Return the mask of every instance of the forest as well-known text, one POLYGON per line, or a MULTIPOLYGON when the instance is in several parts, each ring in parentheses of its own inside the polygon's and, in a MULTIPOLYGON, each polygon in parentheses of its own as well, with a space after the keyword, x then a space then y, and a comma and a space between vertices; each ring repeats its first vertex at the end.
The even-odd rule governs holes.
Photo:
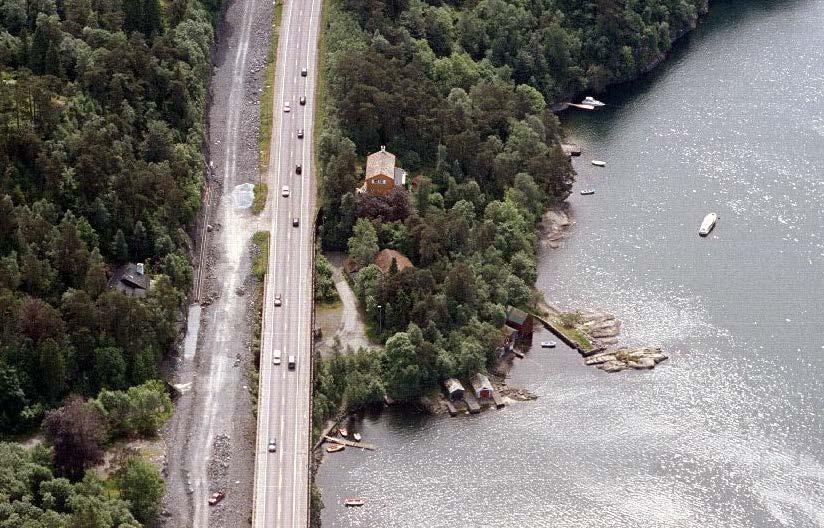
POLYGON ((0 0, 0 437, 17 438, 40 429, 29 450, 12 443, 0 443, 0 526, 40 528, 135 528, 152 525, 158 517, 165 484, 156 463, 122 447, 130 440, 155 437, 172 412, 172 401, 157 369, 178 338, 181 307, 192 281, 189 240, 184 229, 193 224, 202 190, 204 123, 210 55, 220 6, 216 1, 180 0, 0 0), (144 295, 127 295, 109 286, 111 276, 128 263, 141 263, 148 278, 144 295), (107 452, 113 458, 101 465, 107 452))
POLYGON ((101 390, 123 390, 158 377, 158 365, 178 337, 181 304, 192 280, 189 239, 183 229, 192 224, 199 206, 203 171, 204 116, 213 28, 219 9, 218 1, 178 0, 1 0, 0 5, 0 433, 20 433, 39 427, 46 413, 70 394, 94 396, 101 390), (143 263, 151 282, 145 297, 127 296, 106 286, 112 272, 125 263, 143 263))
POLYGON ((333 357, 317 368, 315 408, 319 417, 342 404, 351 408, 382 400, 384 393, 399 401, 412 401, 446 377, 465 377, 489 366, 500 341, 506 305, 532 309, 536 300, 536 226, 547 207, 567 199, 575 174, 560 148, 562 130, 550 107, 586 91, 595 95, 610 84, 630 80, 660 62, 676 39, 692 28, 707 8, 707 0, 647 0, 578 2, 567 0, 430 0, 330 0, 323 39, 322 60, 324 84, 323 127, 318 143, 324 248, 346 250, 360 268, 353 285, 373 334, 385 345, 385 350, 333 357), (379 197, 354 193, 363 179, 363 158, 383 145, 398 156, 398 164, 410 173, 410 189, 379 197), (401 251, 415 266, 385 274, 370 262, 385 247, 401 251))

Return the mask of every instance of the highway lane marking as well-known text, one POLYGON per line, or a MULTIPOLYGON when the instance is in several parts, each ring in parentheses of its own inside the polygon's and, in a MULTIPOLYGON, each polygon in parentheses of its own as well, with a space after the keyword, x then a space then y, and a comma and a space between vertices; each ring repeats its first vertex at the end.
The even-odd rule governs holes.
MULTIPOLYGON (((280 208, 273 203, 272 220, 270 237, 272 249, 268 265, 269 285, 274 289, 276 280, 274 269, 277 254, 278 242, 274 225, 280 208)), ((268 498, 268 473, 269 460, 264 458, 264 463, 260 464, 260 470, 262 474, 262 486, 258 488, 263 495, 261 518, 256 521, 266 523, 266 517, 268 498)), ((268 386, 269 395, 265 395, 266 412, 264 416, 267 434, 271 433, 271 403, 272 385, 274 378, 271 374, 271 367, 268 386)), ((285 101, 285 78, 286 70, 284 61, 284 70, 280 80, 281 88, 278 92, 279 102, 276 111, 280 111, 285 101)), ((277 162, 272 167, 278 167, 281 160, 282 132, 278 136, 278 146, 275 153, 277 162)), ((290 1, 288 6, 290 17, 286 18, 286 27, 284 32, 287 44, 290 27, 289 21, 292 10, 290 1)), ((277 197, 277 188, 282 187, 281 171, 277 171, 276 180, 278 184, 274 193, 277 197)), ((267 341, 267 351, 272 349, 271 345, 274 338, 274 331, 267 341)), ((281 110, 278 119, 281 130, 284 123, 283 114, 281 110)), ((273 330, 274 321, 267 321, 269 327, 273 330)), ((267 363, 272 360, 270 353, 267 363)), ((286 50, 282 50, 285 59, 286 50)), ((270 288, 269 294, 275 294, 270 288)), ((263 310, 269 309, 268 304, 263 310)), ((266 448, 268 453, 268 445, 266 448)))
MULTIPOLYGON (((295 517, 297 495, 294 491, 297 483, 297 469, 299 461, 299 451, 303 451, 304 446, 298 449, 298 433, 300 429, 299 425, 301 422, 299 414, 299 407, 304 407, 296 404, 294 410, 294 441, 295 445, 294 460, 292 504, 292 516, 295 517)), ((306 230, 303 230, 300 235, 301 242, 300 261, 300 272, 299 287, 306 290, 308 285, 308 293, 310 300, 313 293, 311 290, 311 284, 307 285, 305 282, 305 273, 308 263, 304 263, 304 257, 308 256, 311 263, 311 255, 310 251, 314 251, 314 247, 310 247, 306 248, 305 235, 306 230)), ((308 218, 308 206, 311 198, 306 195, 306 178, 301 178, 301 197, 304 198, 302 205, 305 214, 308 218)), ((305 339, 304 324, 304 310, 299 310, 298 339, 298 343, 300 350, 301 339, 305 339)), ((310 16, 306 50, 312 49, 312 43, 311 41, 314 16, 310 16)), ((306 374, 304 365, 302 361, 301 368, 301 377, 298 378, 296 385, 300 388, 300 382, 306 374)), ((301 144, 301 157, 302 161, 306 162, 306 143, 301 144)), ((303 112, 302 116, 303 120, 303 128, 306 128, 306 123, 307 113, 303 112)), ((315 0, 312 0, 310 11, 314 15, 315 4, 315 0)), ((311 160, 307 163, 308 173, 311 178, 311 160)), ((311 361, 311 343, 309 356, 305 361, 311 361)), ((309 137, 310 142, 312 139, 313 130, 309 137)), ((311 328, 308 329, 311 336, 311 328)), ((307 57, 307 64, 309 61, 307 57)))
MULTIPOLYGON (((281 396, 280 409, 279 438, 283 439, 286 425, 286 391, 287 387, 286 378, 288 374, 288 363, 286 369, 281 370, 281 381, 280 388, 281 396)), ((277 502, 275 513, 276 517, 282 517, 283 485, 285 448, 283 443, 279 455, 277 502)), ((286 120, 282 120, 280 129, 278 153, 280 161, 282 145, 281 140, 287 125, 286 120)), ((291 275, 286 273, 284 288, 284 293, 290 292, 291 275)), ((281 336, 285 336, 288 317, 284 316, 281 321, 283 330, 281 336)), ((288 247, 285 253, 287 270, 291 261, 291 252, 288 247)), ((289 18, 287 18, 290 30, 294 10, 290 9, 289 18)), ((292 230, 287 227, 287 245, 291 240, 292 230)), ((282 83, 285 84, 285 80, 288 73, 285 62, 282 83)), ((284 175, 279 162, 278 166, 280 179, 284 175)), ((286 349, 283 353, 287 355, 287 362, 289 353, 294 351, 286 349)), ((291 309, 287 307, 287 309, 291 316, 291 309)), ((286 343, 288 338, 280 342, 286 343)), ((289 155, 289 161, 294 159, 289 155)), ((283 228, 282 221, 279 227, 283 228)), ((289 307, 295 304, 290 302, 289 307)), ((288 36, 286 42, 289 43, 288 36)))

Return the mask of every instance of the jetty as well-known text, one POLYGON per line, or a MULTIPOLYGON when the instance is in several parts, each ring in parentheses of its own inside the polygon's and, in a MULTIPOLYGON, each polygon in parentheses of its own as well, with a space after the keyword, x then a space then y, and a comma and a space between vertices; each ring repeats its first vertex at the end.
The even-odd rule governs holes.
POLYGON ((374 450, 377 448, 372 444, 361 442, 352 441, 345 439, 339 438, 326 435, 327 436, 322 437, 328 442, 336 443, 341 445, 369 450, 374 450))
POLYGON ((481 407, 478 401, 474 395, 471 391, 467 391, 464 395, 464 402, 465 402, 470 414, 477 414, 481 412, 481 407))

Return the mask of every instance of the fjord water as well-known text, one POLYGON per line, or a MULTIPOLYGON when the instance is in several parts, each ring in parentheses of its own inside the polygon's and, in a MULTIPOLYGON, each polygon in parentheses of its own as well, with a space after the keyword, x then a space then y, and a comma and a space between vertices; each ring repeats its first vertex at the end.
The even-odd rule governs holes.
POLYGON ((585 154, 574 162, 580 176, 569 208, 576 222, 560 250, 541 249, 539 287, 551 303, 566 308, 603 309, 621 318, 626 342, 661 345, 672 358, 653 371, 609 374, 584 366, 576 353, 562 347, 549 352, 536 347, 514 368, 510 384, 529 387, 540 399, 471 417, 424 417, 391 412, 363 422, 364 439, 378 445, 375 452, 348 451, 326 457, 317 476, 325 504, 324 527, 644 527, 819 528, 824 522, 824 181, 824 0, 777 2, 715 2, 700 26, 655 73, 629 86, 611 89, 601 98, 609 105, 599 112, 567 114, 563 117, 570 140, 582 146, 585 154), (707 212, 717 212, 721 220, 708 238, 698 238, 697 228, 707 212), (350 495, 368 500, 362 509, 345 509, 340 502, 350 495), (590 159, 606 160, 606 168, 591 167, 590 159), (576 194, 582 188, 597 189, 593 197, 576 194))

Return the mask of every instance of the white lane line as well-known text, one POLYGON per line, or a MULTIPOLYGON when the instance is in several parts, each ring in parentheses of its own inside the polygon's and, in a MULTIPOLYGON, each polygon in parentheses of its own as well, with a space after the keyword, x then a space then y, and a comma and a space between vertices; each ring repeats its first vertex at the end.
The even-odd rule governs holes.
MULTIPOLYGON (((314 247, 306 247, 307 245, 311 246, 311 239, 307 242, 303 241, 306 230, 302 230, 301 235, 300 268, 300 276, 299 285, 306 295, 308 288, 308 294, 307 299, 309 300, 313 294, 311 290, 311 282, 307 286, 305 277, 306 269, 311 261, 312 257, 310 252, 314 251, 314 247), (308 262, 304 262, 304 257, 307 257, 308 262)), ((299 467, 299 457, 306 446, 302 446, 298 450, 298 435, 300 428, 298 424, 302 423, 300 414, 302 414, 303 404, 308 404, 308 400, 302 399, 300 405, 295 405, 295 448, 294 461, 295 470, 293 473, 293 490, 297 490, 297 468, 303 466, 302 463, 299 467)), ((312 198, 306 194, 307 178, 301 178, 301 191, 303 214, 307 219, 309 215, 308 208, 312 198)), ((298 328, 299 334, 298 339, 305 338, 307 333, 304 330, 304 320, 305 310, 300 310, 298 328)), ((307 143, 303 142, 301 146, 301 159, 306 163, 308 170, 308 178, 311 178, 312 173, 311 168, 311 159, 306 162, 306 148, 307 143)), ((306 50, 312 50, 312 24, 314 17, 310 17, 307 45, 306 50)), ((294 519, 297 506, 296 502, 298 493, 293 492, 292 503, 292 515, 294 519)), ((307 128, 306 126, 307 112, 303 112, 303 129, 307 128)), ((311 355, 311 344, 306 359, 307 362, 312 360, 311 355)), ((315 4, 315 0, 312 0, 310 13, 314 13, 315 4)), ((302 371, 299 380, 303 380, 304 376, 309 375, 302 371)), ((306 497, 301 486, 302 501, 306 497)), ((312 141, 313 130, 309 135, 308 141, 312 141)), ((308 453, 305 461, 308 465, 308 453)), ((311 328, 308 328, 309 335, 311 335, 311 328)), ((308 185, 311 193, 312 185, 308 185)), ((307 304, 311 307, 311 301, 307 304)), ((307 57, 307 64, 309 61, 309 57, 307 57)), ((308 482, 303 483, 308 486, 308 482)), ((311 325, 308 320, 307 324, 311 325)), ((308 417, 310 421, 312 417, 308 417)))
MULTIPOLYGON (((258 524, 266 524, 267 507, 269 496, 268 490, 269 460, 265 459, 259 466, 261 473, 262 485, 256 489, 263 494, 263 500, 257 500, 262 507, 261 516, 255 518, 258 524)), ((274 265, 276 261, 278 241, 273 224, 270 233, 270 253, 267 271, 270 295, 275 294, 272 290, 275 286, 275 269, 274 265)), ((271 409, 272 384, 274 376, 271 375, 271 368, 269 368, 270 374, 268 386, 269 395, 263 395, 266 408, 264 416, 267 435, 271 430, 271 421, 270 417, 271 409)), ((284 91, 285 85, 285 66, 280 81, 281 87, 278 91, 279 104, 272 110, 279 111, 283 106, 285 95, 284 91)), ((275 168, 280 159, 280 152, 282 141, 282 134, 279 133, 277 142, 278 146, 274 153, 276 157, 275 168)), ((289 21, 292 11, 290 2, 287 8, 290 15, 286 17, 285 33, 287 43, 290 29, 289 21)), ((274 339, 274 332, 270 332, 267 344, 267 351, 272 349, 271 345, 274 339)), ((281 170, 276 177, 278 184, 273 194, 277 197, 277 189, 281 187, 281 170)), ((272 219, 277 218, 278 209, 273 202, 272 219)), ((283 125, 282 113, 280 113, 278 119, 281 129, 283 125)), ((270 309, 268 303, 271 299, 263 299, 267 304, 263 310, 270 309)), ((269 328, 273 330, 274 321, 267 321, 269 328)), ((265 448, 268 453, 268 445, 265 448)))

